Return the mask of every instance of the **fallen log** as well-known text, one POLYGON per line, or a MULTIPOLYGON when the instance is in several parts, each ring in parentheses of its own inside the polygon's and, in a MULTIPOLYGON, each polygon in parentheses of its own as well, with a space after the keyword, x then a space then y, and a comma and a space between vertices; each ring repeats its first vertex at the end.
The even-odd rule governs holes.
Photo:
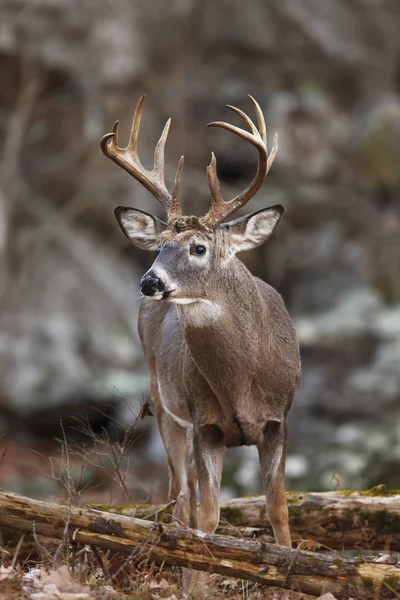
MULTIPOLYGON (((370 490, 314 493, 288 492, 287 497, 292 537, 295 543, 304 540, 311 540, 332 549, 367 549, 400 551, 400 493, 387 491, 383 486, 377 486, 370 490)), ((222 503, 219 533, 254 539, 262 536, 264 541, 273 541, 273 532, 267 517, 264 496, 228 500, 222 503)), ((101 507, 114 513, 143 518, 152 518, 158 513, 160 522, 170 522, 172 507, 145 505, 136 507, 101 507)))
MULTIPOLYGON (((371 549, 400 550, 400 493, 388 494, 381 485, 371 490, 359 492, 287 493, 290 521, 290 525, 294 540, 311 539, 330 548, 339 549, 371 549)), ((238 526, 265 528, 269 526, 263 497, 232 500, 225 503, 221 515, 221 523, 228 523, 238 526)))
POLYGON ((77 508, 38 501, 5 491, 0 491, 0 525, 24 532, 31 532, 34 526, 36 533, 66 541, 66 535, 75 542, 118 551, 136 558, 140 556, 156 562, 162 562, 254 581, 263 584, 286 588, 317 596, 328 591, 332 592, 338 600, 344 600, 350 597, 358 597, 364 600, 393 598, 393 594, 400 594, 400 570, 390 564, 378 564, 356 559, 343 558, 336 554, 321 554, 285 548, 275 545, 211 534, 120 515, 113 514, 94 509, 77 508))

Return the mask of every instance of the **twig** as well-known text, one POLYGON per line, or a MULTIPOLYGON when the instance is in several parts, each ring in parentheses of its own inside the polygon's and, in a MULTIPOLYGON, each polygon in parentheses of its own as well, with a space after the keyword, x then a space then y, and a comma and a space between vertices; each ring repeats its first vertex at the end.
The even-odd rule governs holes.
POLYGON ((102 553, 97 546, 91 546, 91 548, 97 559, 102 569, 105 579, 105 581, 109 581, 111 579, 111 575, 108 566, 104 557, 102 553))
POLYGON ((57 560, 61 550, 64 546, 67 548, 67 563, 68 561, 68 534, 69 524, 71 516, 71 507, 69 507, 69 512, 66 520, 62 538, 56 550, 53 560, 53 568, 57 568, 56 567, 57 560))
MULTIPOLYGON (((84 445, 77 446, 74 451, 85 458, 88 463, 105 470, 111 479, 121 487, 127 499, 136 506, 131 493, 128 488, 126 481, 130 471, 130 462, 127 453, 132 444, 133 438, 133 433, 139 416, 128 427, 124 429, 124 436, 121 442, 112 440, 107 430, 103 429, 102 434, 95 434, 86 418, 76 418, 78 425, 74 429, 87 436, 92 445, 84 445), (113 469, 111 473, 109 467, 104 464, 104 459, 112 464, 113 469), (99 459, 93 457, 93 455, 99 459)), ((117 420, 112 417, 108 419, 120 430, 122 426, 117 420)), ((103 415, 102 411, 98 411, 103 415)))
POLYGON ((73 533, 71 537, 72 554, 71 557, 71 569, 72 575, 75 575, 75 568, 77 552, 78 544, 76 541, 76 536, 80 528, 76 528, 73 533))
POLYGON ((400 599, 400 594, 397 593, 387 582, 383 582, 383 585, 389 589, 392 594, 398 599, 400 599))
POLYGON ((201 534, 199 535, 195 529, 190 529, 185 523, 175 516, 174 517, 174 521, 191 533, 193 536, 197 538, 211 558, 215 558, 214 557, 210 549, 204 541, 201 534))
POLYGON ((150 528, 145 538, 141 542, 127 557, 123 563, 118 569, 110 578, 107 582, 107 584, 112 584, 117 578, 124 570, 127 565, 141 552, 143 548, 147 543, 148 539, 153 535, 154 527, 150 528))
POLYGON ((151 513, 142 517, 140 518, 147 519, 151 519, 151 518, 164 512, 170 508, 172 506, 176 504, 176 500, 172 500, 161 508, 157 509, 151 513))
POLYGON ((0 467, 1 467, 5 459, 8 449, 6 447, 1 454, 0 461, 0 467))
POLYGON ((45 547, 41 545, 39 541, 38 540, 36 532, 36 524, 34 520, 32 523, 32 529, 34 541, 40 553, 44 559, 44 560, 52 562, 52 558, 51 555, 45 547))
POLYGON ((25 537, 25 533, 23 533, 20 537, 18 541, 17 545, 14 552, 12 560, 11 565, 12 570, 16 569, 15 568, 18 557, 19 552, 25 537))

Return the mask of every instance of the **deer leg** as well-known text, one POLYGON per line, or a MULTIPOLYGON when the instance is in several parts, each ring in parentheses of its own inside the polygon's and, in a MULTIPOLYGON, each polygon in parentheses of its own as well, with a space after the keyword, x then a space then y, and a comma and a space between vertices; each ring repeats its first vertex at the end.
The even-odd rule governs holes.
POLYGON ((284 483, 286 444, 287 433, 286 424, 274 421, 269 421, 265 427, 262 441, 258 446, 261 470, 266 497, 267 513, 274 532, 276 543, 283 546, 291 547, 291 541, 288 518, 288 512, 286 500, 284 483))
POLYGON ((220 509, 219 498, 223 461, 224 446, 223 441, 223 435, 219 427, 212 425, 205 425, 194 430, 194 454, 197 470, 199 484, 200 498, 199 521, 198 526, 202 531, 209 532, 214 532, 218 526, 220 509))
POLYGON ((193 477, 188 466, 188 451, 191 446, 187 436, 187 429, 181 426, 163 409, 159 391, 157 375, 154 359, 149 361, 150 375, 150 388, 151 396, 153 400, 159 429, 166 452, 169 472, 169 487, 168 496, 169 500, 176 500, 173 513, 178 522, 188 525, 197 517, 190 514, 193 506, 196 508, 195 483, 194 488, 191 484, 193 477), (194 501, 190 498, 194 493, 194 501))
POLYGON ((198 528, 197 507, 196 493, 197 481, 197 470, 194 456, 193 443, 193 430, 188 431, 188 454, 187 458, 188 470, 188 481, 190 493, 190 520, 189 524, 191 528, 198 528))
MULTIPOLYGON (((218 525, 220 513, 219 498, 224 448, 222 431, 216 426, 208 425, 193 429, 193 451, 198 477, 200 496, 200 503, 198 523, 198 529, 207 532, 214 532, 218 525)), ((183 584, 184 590, 202 596, 209 574, 188 569, 184 571, 183 584)))
POLYGON ((176 501, 173 512, 173 515, 179 524, 189 525, 191 520, 191 488, 189 484, 188 463, 187 459, 188 449, 187 429, 181 426, 163 410, 158 412, 157 416, 159 428, 167 455, 169 470, 169 498, 176 501))

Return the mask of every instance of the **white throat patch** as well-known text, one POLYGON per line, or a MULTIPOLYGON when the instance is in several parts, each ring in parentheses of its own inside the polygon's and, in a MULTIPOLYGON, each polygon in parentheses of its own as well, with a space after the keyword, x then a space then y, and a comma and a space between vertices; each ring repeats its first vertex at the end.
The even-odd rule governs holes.
POLYGON ((180 305, 178 309, 179 318, 184 325, 189 325, 195 327, 201 327, 215 323, 220 317, 222 313, 221 307, 215 303, 205 299, 200 299, 180 298, 173 301, 180 305))
POLYGON ((199 300, 191 298, 176 298, 173 297, 169 298, 169 301, 173 303, 183 305, 192 304, 200 301, 201 303, 201 300, 199 300))

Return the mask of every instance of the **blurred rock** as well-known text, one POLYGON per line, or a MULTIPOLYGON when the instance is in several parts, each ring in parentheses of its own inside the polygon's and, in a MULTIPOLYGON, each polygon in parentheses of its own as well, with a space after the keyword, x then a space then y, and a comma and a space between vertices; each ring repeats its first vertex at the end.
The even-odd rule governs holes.
POLYGON ((349 144, 346 152, 349 165, 353 172, 354 177, 358 183, 366 186, 373 191, 396 189, 400 184, 400 175, 397 158, 400 152, 400 98, 396 95, 384 95, 372 101, 368 107, 360 110, 351 126, 349 133, 349 144))
POLYGON ((399 420, 397 414, 400 400, 399 351, 400 311, 396 308, 387 307, 377 295, 367 290, 342 294, 334 309, 321 314, 299 319, 296 326, 303 349, 303 378, 302 385, 290 416, 289 452, 300 447, 314 468, 312 475, 304 474, 308 481, 319 479, 321 487, 343 486, 347 488, 369 487, 375 481, 386 481, 389 476, 384 465, 390 460, 392 465, 391 485, 396 486, 397 478, 392 466, 399 461, 399 456, 393 458, 400 442, 397 435, 399 420), (335 473, 339 474, 339 485, 331 480, 335 473), (317 461, 314 454, 320 452, 317 461))
POLYGON ((337 141, 343 137, 347 119, 341 117, 330 102, 328 96, 321 91, 312 90, 303 92, 273 94, 270 99, 268 120, 274 124, 274 128, 279 132, 279 151, 277 159, 277 165, 285 168, 292 173, 297 171, 297 175, 306 178, 322 178, 331 176, 337 166, 338 156, 336 151, 337 141))

